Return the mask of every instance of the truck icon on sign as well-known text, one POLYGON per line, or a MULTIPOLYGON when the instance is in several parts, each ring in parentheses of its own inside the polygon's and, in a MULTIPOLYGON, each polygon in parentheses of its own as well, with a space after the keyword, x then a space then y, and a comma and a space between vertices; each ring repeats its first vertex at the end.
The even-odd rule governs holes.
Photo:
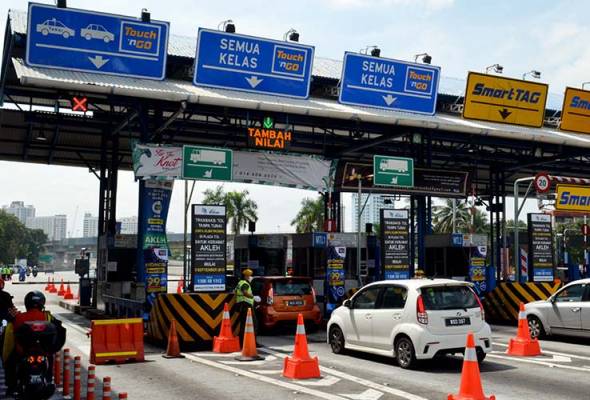
POLYGON ((202 162, 211 163, 215 165, 221 165, 225 164, 226 154, 224 151, 206 150, 197 149, 192 151, 190 157, 191 162, 196 163, 202 162))
POLYGON ((380 162, 379 166, 380 170, 385 172, 389 171, 396 172, 408 172, 408 160, 399 160, 385 159, 380 162))

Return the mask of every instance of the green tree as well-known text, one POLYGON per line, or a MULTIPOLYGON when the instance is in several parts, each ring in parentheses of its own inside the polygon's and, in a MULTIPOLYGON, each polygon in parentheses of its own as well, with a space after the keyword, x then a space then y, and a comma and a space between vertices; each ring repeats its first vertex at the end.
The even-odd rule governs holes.
MULTIPOLYGON (((433 217, 434 233, 453 233, 453 199, 446 199, 443 205, 433 207, 433 217)), ((466 233, 469 229, 471 218, 470 211, 465 202, 460 201, 456 201, 455 214, 455 223, 457 232, 466 233)))
POLYGON ((297 233, 305 233, 323 230, 324 216, 324 203, 321 196, 315 199, 304 198, 301 203, 301 207, 295 218, 291 221, 291 225, 295 225, 297 233))
POLYGON ((225 197, 225 203, 228 210, 228 216, 231 216, 231 222, 232 232, 239 235, 242 228, 246 228, 248 221, 257 221, 257 203, 248 198, 249 192, 245 190, 240 192, 236 191, 228 192, 225 197))
POLYGON ((39 254, 43 245, 47 240, 46 235, 40 230, 31 230, 26 228, 15 216, 6 213, 0 210, 0 263, 12 264, 16 258, 25 258, 32 263, 37 263, 39 254))
POLYGON ((47 242, 47 237, 43 230, 37 229, 26 229, 26 252, 25 256, 27 259, 29 264, 34 265, 38 264, 39 256, 43 249, 43 245, 47 242))

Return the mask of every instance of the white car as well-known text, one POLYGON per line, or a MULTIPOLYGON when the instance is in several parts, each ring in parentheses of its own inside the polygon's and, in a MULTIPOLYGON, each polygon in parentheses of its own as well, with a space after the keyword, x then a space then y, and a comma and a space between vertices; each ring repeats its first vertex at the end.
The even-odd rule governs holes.
POLYGON ((546 300, 532 302, 525 305, 525 309, 529 326, 531 337, 537 338, 546 335, 566 335, 590 338, 590 279, 583 279, 569 283, 546 300))
POLYGON ((81 29, 80 34, 83 37, 88 40, 95 39, 103 40, 105 43, 109 43, 109 42, 114 40, 114 34, 108 31, 102 25, 94 24, 90 24, 85 28, 81 29))
POLYGON ((44 37, 50 34, 62 35, 65 39, 75 35, 75 31, 72 29, 67 27, 60 21, 54 18, 47 20, 42 23, 36 25, 36 31, 41 33, 44 37))
POLYGON ((347 349, 372 353, 396 358, 399 366, 406 369, 415 366, 417 360, 429 359, 446 354, 464 353, 467 332, 472 331, 475 337, 478 361, 482 362, 486 354, 491 351, 492 342, 491 329, 484 319, 483 305, 469 283, 445 279, 414 279, 410 280, 381 281, 369 284, 360 289, 351 299, 345 301, 342 306, 334 310, 328 323, 328 341, 334 353, 342 353, 347 349))

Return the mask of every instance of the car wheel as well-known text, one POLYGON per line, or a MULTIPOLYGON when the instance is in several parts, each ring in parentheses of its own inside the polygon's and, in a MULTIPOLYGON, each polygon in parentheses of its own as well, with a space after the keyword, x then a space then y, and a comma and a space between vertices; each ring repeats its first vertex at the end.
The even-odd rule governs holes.
POLYGON ((545 333, 544 330, 542 323, 538 317, 534 316, 528 316, 528 324, 529 328, 530 336, 533 339, 539 339, 543 337, 545 333))
POLYGON ((406 337, 402 337, 396 341, 395 347, 395 351, 397 362, 400 367, 404 369, 410 369, 415 366, 416 362, 415 351, 412 343, 410 339, 406 337))
POLYGON ((105 43, 109 43, 110 41, 109 37, 105 36, 104 38, 103 36, 103 40, 105 43))
POLYGON ((343 332, 338 326, 334 326, 330 328, 329 336, 329 340, 331 347, 333 353, 338 354, 343 354, 345 351, 345 342, 343 332))
POLYGON ((64 38, 67 39, 68 39, 70 35, 69 34, 68 32, 64 32, 63 35, 64 38))
POLYGON ((49 32, 48 31, 47 29, 43 29, 41 32, 43 36, 47 36, 49 32))
POLYGON ((479 364, 483 363, 486 357, 486 354, 482 349, 478 348, 477 347, 476 352, 477 360, 479 364))
POLYGON ((86 34, 85 37, 86 40, 91 40, 91 38, 92 38, 90 34, 86 34))

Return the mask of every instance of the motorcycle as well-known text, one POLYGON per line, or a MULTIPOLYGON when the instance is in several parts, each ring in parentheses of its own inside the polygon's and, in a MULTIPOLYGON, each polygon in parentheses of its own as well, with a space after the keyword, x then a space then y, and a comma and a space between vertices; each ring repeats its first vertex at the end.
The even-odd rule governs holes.
POLYGON ((37 277, 38 273, 38 269, 37 267, 33 267, 32 272, 33 277, 37 277))
POLYGON ((28 267, 26 269, 26 275, 28 278, 31 274, 31 269, 32 268, 28 267))
POLYGON ((52 368, 53 364, 53 354, 60 350, 65 342, 65 333, 62 338, 58 330, 58 326, 52 322, 44 321, 34 321, 32 322, 27 322, 16 332, 15 336, 18 347, 22 349, 16 371, 16 388, 17 398, 21 400, 45 400, 50 398, 55 393, 55 386, 52 382, 53 374, 52 368))

